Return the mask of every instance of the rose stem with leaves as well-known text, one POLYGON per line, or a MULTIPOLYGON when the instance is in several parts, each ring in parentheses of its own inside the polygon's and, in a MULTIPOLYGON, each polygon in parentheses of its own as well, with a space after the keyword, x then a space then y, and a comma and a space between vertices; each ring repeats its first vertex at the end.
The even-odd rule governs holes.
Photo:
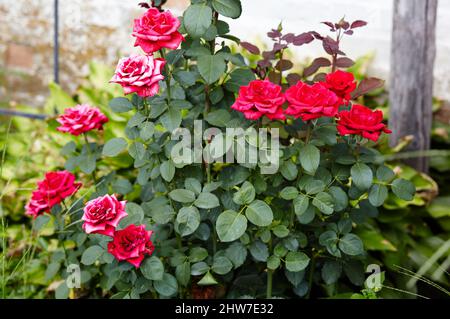
MULTIPOLYGON (((273 274, 274 270, 270 269, 267 269, 267 273, 266 296, 267 299, 271 299, 272 297, 273 276, 273 274)), ((271 253, 272 251, 272 239, 271 237, 268 243, 269 252, 271 253)))

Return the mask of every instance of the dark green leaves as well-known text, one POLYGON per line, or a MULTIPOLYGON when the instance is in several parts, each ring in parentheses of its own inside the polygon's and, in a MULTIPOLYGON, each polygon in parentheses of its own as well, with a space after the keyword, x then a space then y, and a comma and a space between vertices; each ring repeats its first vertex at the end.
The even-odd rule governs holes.
POLYGON ((363 163, 359 162, 355 164, 354 164, 351 169, 351 176, 354 183, 358 189, 363 190, 367 190, 371 186, 373 179, 373 175, 372 171, 369 166, 363 163))
POLYGON ((211 193, 206 192, 202 192, 202 194, 201 192, 196 200, 195 199, 194 205, 200 208, 205 209, 211 209, 219 206, 220 204, 218 199, 217 196, 211 193))
POLYGON ((308 266, 310 259, 307 255, 301 252, 289 252, 286 257, 285 261, 286 265, 286 269, 292 272, 298 272, 303 270, 308 266))
POLYGON ((144 277, 150 280, 162 280, 163 278, 164 272, 164 268, 163 264, 160 259, 154 256, 151 256, 151 257, 144 260, 140 268, 141 271, 144 277))
POLYGON ((220 214, 216 222, 216 228, 219 239, 223 242, 230 242, 235 240, 241 237, 244 233, 247 228, 247 219, 243 215, 231 210, 227 210, 220 214))
POLYGON ((104 253, 104 249, 99 246, 95 245, 86 249, 83 253, 81 259, 81 263, 85 265, 92 265, 95 261, 99 259, 102 254, 104 253))
POLYGON ((388 195, 388 190, 386 186, 384 185, 378 184, 374 184, 371 188, 369 194, 369 201, 373 206, 377 207, 383 205, 388 195))
POLYGON ((415 186, 411 182, 404 179, 399 178, 399 179, 394 180, 392 184, 392 190, 395 195, 401 199, 408 201, 412 200, 414 198, 415 190, 415 186))
POLYGON ((133 104, 126 98, 122 97, 119 97, 112 99, 109 103, 110 108, 115 112, 118 113, 122 113, 127 112, 133 109, 133 104))
POLYGON ((222 56, 218 55, 202 55, 197 62, 198 69, 200 74, 205 81, 209 84, 211 84, 215 82, 221 77, 225 70, 226 66, 225 61, 222 56))
POLYGON ((182 207, 178 213, 175 224, 175 228, 176 232, 183 236, 188 236, 196 231, 200 224, 200 216, 199 212, 197 208, 190 206, 192 207, 182 207))
POLYGON ((343 252, 348 255, 353 256, 361 254, 364 250, 363 249, 363 244, 360 238, 354 234, 347 234, 340 238, 339 241, 339 249, 343 252))
POLYGON ((315 146, 311 144, 307 144, 300 149, 300 162, 304 170, 309 174, 314 175, 314 174, 318 167, 320 162, 320 153, 319 149, 315 146))
POLYGON ((212 5, 214 9, 215 10, 220 14, 227 17, 235 19, 239 17, 240 16, 242 11, 241 4, 240 0, 212 0, 212 5))
POLYGON ((169 193, 169 197, 175 201, 183 203, 190 203, 195 201, 195 193, 189 190, 183 189, 175 189, 169 193))
POLYGON ((267 226, 271 224, 273 220, 273 214, 271 209, 269 205, 268 205, 264 202, 260 200, 255 200, 248 206, 245 213, 248 219, 254 224, 258 226, 263 226, 261 227, 267 226))
POLYGON ((199 38, 203 36, 210 26, 212 22, 212 9, 205 4, 196 4, 188 7, 188 9, 184 12, 183 19, 183 23, 186 30, 191 37, 195 38, 199 38))
POLYGON ((316 207, 323 213, 329 215, 333 213, 334 209, 334 202, 333 197, 329 194, 325 192, 319 192, 314 198, 312 202, 312 204, 316 207))
POLYGON ((255 199, 255 189, 251 183, 246 181, 239 190, 239 191, 233 194, 233 200, 236 204, 240 205, 249 204, 255 199))

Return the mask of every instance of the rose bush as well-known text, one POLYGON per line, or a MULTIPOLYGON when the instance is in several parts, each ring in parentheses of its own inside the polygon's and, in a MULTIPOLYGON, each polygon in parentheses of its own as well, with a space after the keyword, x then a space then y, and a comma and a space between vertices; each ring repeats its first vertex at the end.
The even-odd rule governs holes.
POLYGON ((361 290, 368 256, 357 232, 362 225, 367 225, 389 196, 395 196, 407 201, 413 198, 416 189, 410 182, 398 177, 373 147, 382 132, 390 133, 382 121, 382 113, 354 104, 354 100, 380 85, 380 81, 373 78, 356 82, 351 74, 343 70, 354 63, 342 53, 341 40, 366 23, 362 21, 327 23, 334 37, 324 36, 317 32, 285 33, 281 26, 267 33, 273 41, 272 48, 262 52, 254 45, 244 41, 239 44, 255 57, 252 62, 232 50, 225 40, 240 41, 229 33, 229 26, 220 17, 238 18, 241 13, 240 0, 227 1, 193 1, 179 20, 163 9, 160 1, 151 2, 156 8, 143 4, 147 10, 135 23, 133 34, 146 54, 121 60, 112 81, 121 85, 130 98, 118 97, 110 102, 110 109, 127 120, 125 130, 106 137, 93 129, 101 128, 87 115, 71 116, 68 125, 84 135, 84 139, 75 138, 65 146, 62 152, 67 158, 66 169, 73 173, 66 184, 49 182, 37 196, 33 193, 28 209, 40 224, 44 218, 53 220, 64 249, 55 250, 50 267, 57 269, 63 264, 81 264, 81 290, 69 289, 65 281, 57 289, 57 297, 93 296, 121 298, 158 297, 320 297, 361 290), (285 54, 290 46, 300 46, 318 40, 329 57, 319 57, 298 74, 285 54), (278 164, 275 172, 265 175, 262 161, 238 161, 239 150, 248 146, 274 151, 278 144, 281 149, 271 161, 278 164), (212 134, 200 132, 200 139, 189 150, 200 155, 185 160, 174 150, 179 144, 176 132, 198 133, 198 120, 212 134), (240 129, 243 134, 254 131, 268 132, 269 138, 231 136, 220 129, 240 129), (237 160, 233 163, 222 163, 224 154, 237 160), (74 174, 83 178, 83 188, 79 189, 74 174), (279 144, 270 142, 279 137, 279 144), (116 169, 110 170, 112 160, 116 169))

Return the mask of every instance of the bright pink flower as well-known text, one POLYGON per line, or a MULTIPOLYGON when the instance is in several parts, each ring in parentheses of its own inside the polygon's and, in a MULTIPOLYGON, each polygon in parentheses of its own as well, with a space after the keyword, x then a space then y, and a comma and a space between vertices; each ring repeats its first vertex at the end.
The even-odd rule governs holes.
POLYGON ((345 104, 351 99, 351 94, 356 88, 357 84, 355 81, 354 75, 352 73, 339 70, 334 72, 326 75, 326 79, 325 86, 335 93, 338 97, 342 99, 345 104))
POLYGON ((132 224, 125 228, 126 229, 116 231, 112 241, 108 243, 108 252, 114 256, 118 261, 126 261, 138 268, 146 255, 151 255, 154 250, 154 246, 151 240, 152 232, 145 229, 145 225, 136 226, 132 224))
POLYGON ((362 105, 354 104, 350 111, 342 111, 338 113, 337 129, 340 135, 344 136, 349 134, 358 135, 376 142, 383 131, 386 134, 392 133, 383 122, 383 114, 381 110, 372 111, 372 110, 362 105))
POLYGON ((59 131, 71 134, 77 136, 83 133, 90 131, 94 129, 103 129, 103 124, 108 122, 108 118, 96 107, 92 107, 86 104, 81 104, 83 105, 78 105, 72 108, 67 108, 64 110, 64 114, 60 115, 56 120, 62 125, 57 128, 58 132, 59 131))
POLYGON ((80 188, 82 184, 75 181, 75 176, 71 173, 67 171, 56 171, 54 172, 47 172, 44 179, 37 182, 37 190, 33 191, 30 201, 26 206, 26 214, 32 216, 36 217, 46 212, 49 213, 52 207, 62 202, 66 198, 74 194, 80 188))
POLYGON ((263 116, 265 116, 272 120, 278 119, 282 120, 286 119, 283 113, 282 105, 285 101, 285 98, 282 92, 282 88, 279 86, 267 80, 254 80, 249 83, 249 85, 240 87, 239 94, 235 102, 231 107, 233 109, 242 112, 247 119, 256 120, 263 116))
POLYGON ((168 11, 161 12, 155 8, 151 8, 140 18, 134 20, 134 26, 132 35, 136 37, 135 46, 140 46, 145 53, 154 53, 162 48, 177 49, 180 44, 184 39, 178 30, 180 26, 180 21, 168 11))
POLYGON ((157 94, 159 90, 159 81, 163 80, 162 70, 165 64, 164 60, 159 58, 155 59, 152 55, 131 55, 130 57, 122 58, 119 62, 114 75, 110 82, 119 84, 123 87, 125 95, 136 92, 140 97, 148 97, 157 94))
POLYGON ((81 219, 84 221, 83 228, 88 234, 93 233, 104 234, 102 235, 112 236, 121 219, 128 215, 125 210, 126 201, 118 201, 115 195, 108 195, 108 194, 94 199, 87 202, 84 208, 84 214, 81 219))
POLYGON ((290 115, 296 118, 300 118, 304 121, 315 119, 322 117, 333 117, 337 114, 339 106, 339 99, 336 94, 326 88, 324 84, 318 83, 311 85, 299 81, 298 83, 288 89, 285 93, 286 98, 289 103, 289 107, 285 110, 285 114, 290 115))

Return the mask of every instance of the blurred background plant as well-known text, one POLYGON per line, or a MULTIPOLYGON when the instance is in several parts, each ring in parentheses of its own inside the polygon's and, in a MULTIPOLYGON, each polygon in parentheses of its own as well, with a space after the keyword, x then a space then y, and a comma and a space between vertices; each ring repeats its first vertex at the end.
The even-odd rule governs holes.
MULTIPOLYGON (((57 151, 71 139, 56 132, 54 116, 65 108, 80 103, 86 103, 97 106, 109 117, 110 121, 102 135, 105 140, 122 136, 128 119, 126 113, 119 114, 111 111, 108 102, 114 97, 121 96, 121 90, 116 86, 107 84, 114 71, 109 67, 98 63, 90 63, 89 72, 72 97, 53 82, 49 87, 50 96, 42 110, 8 102, 16 110, 35 113, 42 112, 49 116, 46 121, 15 117, 0 117, 0 148, 1 152, 0 185, 1 248, 0 257, 0 298, 42 298, 57 295, 65 295, 67 291, 58 291, 61 281, 63 244, 65 249, 74 249, 75 243, 61 243, 54 239, 53 221, 38 219, 34 222, 24 215, 24 207, 36 180, 41 178, 42 172, 64 167, 64 159, 57 151)), ((394 148, 389 147, 386 138, 379 143, 379 150, 387 157, 389 166, 403 178, 413 182, 418 190, 413 202, 406 202, 392 195, 378 211, 365 212, 377 218, 364 220, 364 226, 357 229, 374 264, 380 264, 385 272, 384 288, 375 295, 382 298, 433 297, 448 297, 449 283, 448 269, 450 262, 449 236, 450 230, 450 104, 436 99, 434 105, 432 149, 440 151, 431 151, 425 154, 431 158, 430 174, 426 175, 402 164, 399 157, 416 155, 401 152, 411 140, 407 138, 394 148)), ((382 87, 359 102, 365 105, 384 109, 384 114, 388 115, 388 92, 382 87)), ((120 174, 133 164, 129 156, 110 158, 100 164, 120 174)), ((357 60, 349 70, 354 73, 357 81, 365 77, 373 56, 369 54, 357 60)), ((350 293, 337 296, 370 298, 376 296, 366 291, 354 296, 351 287, 323 286, 324 294, 330 296, 343 291, 350 293)), ((237 48, 252 64, 255 56, 237 48)), ((311 61, 305 61, 296 65, 307 66, 311 61)), ((63 148, 62 153, 71 151, 63 148)))

